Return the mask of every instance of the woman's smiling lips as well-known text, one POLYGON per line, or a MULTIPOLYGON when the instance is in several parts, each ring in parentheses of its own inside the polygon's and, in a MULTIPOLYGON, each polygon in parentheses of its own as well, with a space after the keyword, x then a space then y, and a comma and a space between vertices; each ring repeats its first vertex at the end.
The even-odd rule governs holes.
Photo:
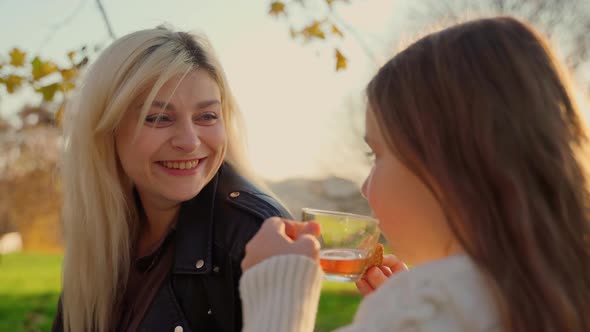
POLYGON ((206 158, 198 158, 200 159, 178 160, 169 160, 155 162, 170 175, 179 176, 183 176, 192 175, 196 173, 200 167, 199 167, 206 158))

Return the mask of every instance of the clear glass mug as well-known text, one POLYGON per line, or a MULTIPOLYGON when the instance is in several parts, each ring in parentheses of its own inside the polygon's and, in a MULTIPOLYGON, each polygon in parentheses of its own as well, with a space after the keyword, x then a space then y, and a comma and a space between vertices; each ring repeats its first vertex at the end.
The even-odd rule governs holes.
POLYGON ((321 247, 320 252, 320 264, 325 273, 325 278, 330 281, 351 282, 359 279, 368 267, 368 259, 378 243, 381 234, 378 220, 371 217, 347 213, 329 211, 306 208, 302 208, 302 221, 315 221, 320 224, 321 232, 319 239, 321 247))

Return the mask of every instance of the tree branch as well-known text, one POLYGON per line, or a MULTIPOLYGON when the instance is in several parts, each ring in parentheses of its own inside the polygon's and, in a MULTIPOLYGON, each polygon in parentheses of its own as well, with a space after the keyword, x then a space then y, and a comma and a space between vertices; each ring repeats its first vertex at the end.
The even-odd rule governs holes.
POLYGON ((96 2, 98 6, 104 21, 106 27, 110 37, 114 40, 116 37, 109 19, 107 15, 104 7, 102 4, 101 0, 96 0, 96 2))
POLYGON ((51 27, 51 31, 45 37, 35 53, 39 54, 42 49, 51 41, 57 32, 65 26, 69 24, 79 13, 84 7, 87 2, 86 0, 80 0, 76 8, 72 11, 70 15, 69 15, 60 22, 55 24, 51 27))

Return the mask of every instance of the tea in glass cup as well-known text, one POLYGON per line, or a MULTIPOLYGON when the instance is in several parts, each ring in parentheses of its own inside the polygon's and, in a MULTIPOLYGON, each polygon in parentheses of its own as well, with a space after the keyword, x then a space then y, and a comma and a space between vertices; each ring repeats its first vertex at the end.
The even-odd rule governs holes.
POLYGON ((302 212, 302 221, 315 221, 320 225, 321 233, 319 239, 321 247, 320 252, 320 265, 325 273, 326 279, 332 281, 349 282, 358 280, 368 267, 368 259, 380 239, 379 221, 371 217, 346 213, 304 208, 302 212))

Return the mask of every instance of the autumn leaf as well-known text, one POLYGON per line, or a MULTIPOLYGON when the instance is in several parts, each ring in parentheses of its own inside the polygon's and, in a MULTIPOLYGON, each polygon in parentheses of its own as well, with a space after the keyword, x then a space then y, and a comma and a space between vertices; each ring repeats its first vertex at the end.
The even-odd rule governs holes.
POLYGON ((40 80, 40 79, 57 71, 59 69, 56 65, 49 61, 45 62, 40 59, 39 57, 35 57, 35 58, 32 62, 32 67, 33 65, 32 71, 33 79, 36 81, 40 80))
POLYGON ((60 72, 64 81, 70 81, 77 77, 78 71, 74 66, 74 68, 66 69, 61 69, 60 72))
POLYGON ((313 38, 324 39, 325 39, 325 34, 323 30, 321 28, 321 23, 317 20, 312 23, 303 29, 301 33, 305 38, 307 40, 309 40, 313 38))
POLYGON ((11 59, 10 64, 16 67, 20 67, 24 65, 25 63, 26 53, 21 51, 17 48, 13 48, 11 52, 9 53, 10 59, 11 59))
POLYGON ((346 69, 347 65, 347 59, 338 49, 334 50, 337 52, 335 53, 336 59, 336 71, 346 69))
POLYGON ((344 36, 342 32, 336 25, 332 24, 332 33, 341 37, 343 37, 344 36))
POLYGON ((71 82, 62 82, 60 85, 60 91, 64 92, 65 93, 70 91, 74 89, 75 88, 75 84, 71 82))
POLYGON ((72 63, 74 62, 74 57, 76 53, 75 51, 71 51, 67 53, 67 56, 72 63))
POLYGON ((7 78, 3 80, 4 85, 5 84, 7 92, 10 94, 14 93, 22 84, 23 80, 24 79, 20 76, 19 76, 11 74, 7 78))
POLYGON ((60 88, 60 84, 58 83, 54 83, 49 85, 41 87, 42 88, 37 89, 37 92, 40 92, 43 96, 43 100, 46 101, 52 101, 54 98, 55 94, 60 88))
POLYGON ((282 15, 286 15, 285 8, 285 4, 281 1, 273 1, 270 6, 269 14, 273 16, 277 17, 282 14, 282 15))
MULTIPOLYGON (((334 2, 338 1, 339 0, 325 0, 325 1, 330 8, 331 9, 334 2)), ((349 3, 349 0, 341 0, 339 1, 344 2, 349 3)))
POLYGON ((30 56, 20 49, 16 47, 5 52, 0 58, 0 95, 4 85, 7 94, 13 94, 23 87, 29 87, 33 89, 37 95, 41 95, 44 102, 52 101, 56 99, 56 94, 61 92, 65 100, 70 91, 74 89, 82 68, 86 66, 89 61, 88 57, 84 51, 76 50, 69 51, 67 54, 70 64, 61 68, 52 61, 44 60, 39 56, 30 56))

